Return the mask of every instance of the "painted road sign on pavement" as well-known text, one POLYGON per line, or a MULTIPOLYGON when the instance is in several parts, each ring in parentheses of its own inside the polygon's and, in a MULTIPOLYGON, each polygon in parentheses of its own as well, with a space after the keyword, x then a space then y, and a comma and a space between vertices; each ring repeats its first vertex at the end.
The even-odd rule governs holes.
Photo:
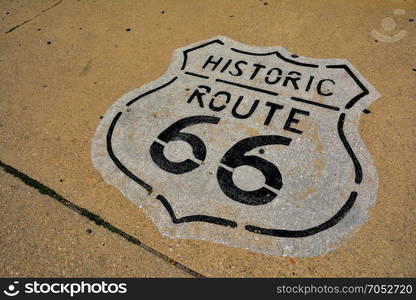
POLYGON ((358 126, 360 116, 380 95, 346 59, 315 59, 298 56, 281 47, 255 47, 242 44, 222 36, 213 38, 176 50, 168 70, 162 77, 123 96, 111 106, 99 124, 93 140, 92 157, 94 165, 108 183, 115 186, 151 218, 162 234, 174 238, 200 239, 274 255, 301 256, 316 256, 335 248, 368 218, 368 210, 375 204, 378 185, 377 174, 371 158, 359 135, 358 126))

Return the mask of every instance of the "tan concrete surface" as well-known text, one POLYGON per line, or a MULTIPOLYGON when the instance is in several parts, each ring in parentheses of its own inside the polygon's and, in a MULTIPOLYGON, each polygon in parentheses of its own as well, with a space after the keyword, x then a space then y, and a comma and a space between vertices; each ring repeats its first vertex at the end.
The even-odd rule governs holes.
POLYGON ((23 23, 28 22, 41 12, 49 8, 59 1, 51 0, 32 1, 30 0, 2 0, 0 3, 0 33, 2 34, 8 31, 13 30, 18 25, 23 23))
POLYGON ((152 247, 196 271, 208 276, 318 276, 416 276, 415 191, 415 83, 416 23, 408 20, 416 17, 416 1, 404 1, 253 1, 65 1, 0 38, 0 142, 0 159, 54 189, 75 203, 88 209, 152 247), (370 219, 349 241, 336 250, 320 257, 296 259, 263 255, 202 241, 174 240, 162 237, 149 219, 116 189, 104 183, 90 161, 91 140, 101 115, 121 95, 158 77, 167 70, 173 49, 221 34, 247 44, 262 46, 280 45, 303 56, 322 58, 346 58, 381 92, 381 97, 370 108, 371 114, 363 115, 360 124, 361 135, 375 162, 380 180, 376 207, 370 213, 370 219), (370 34, 371 29, 380 29, 382 19, 392 15, 393 9, 405 9, 407 14, 395 16, 398 30, 407 30, 407 35, 395 44, 376 41, 370 34))
POLYGON ((0 277, 7 277, 117 277, 189 277, 191 276, 160 258, 114 234, 72 211, 55 200, 22 183, 23 182, 2 170, 0 174, 1 189, 0 194, 0 217, 2 221, 0 233, 0 277))

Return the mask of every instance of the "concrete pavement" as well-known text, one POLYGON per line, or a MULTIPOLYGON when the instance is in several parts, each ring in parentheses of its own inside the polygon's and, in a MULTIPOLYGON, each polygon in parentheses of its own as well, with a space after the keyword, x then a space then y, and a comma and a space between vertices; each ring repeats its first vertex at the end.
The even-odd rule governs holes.
POLYGON ((75 205, 98 216, 167 258, 163 259, 121 237, 102 226, 97 226, 47 195, 39 195, 36 189, 3 172, 1 176, 1 262, 2 276, 133 276, 178 277, 191 275, 175 265, 169 259, 205 276, 238 277, 411 276, 416 276, 415 191, 415 92, 416 64, 415 59, 416 1, 386 1, 375 4, 371 1, 104 1, 64 1, 1 1, 0 74, 0 160, 48 187, 75 205), (376 206, 370 212, 370 219, 350 240, 335 250, 319 257, 303 258, 276 257, 202 241, 167 238, 161 235, 149 218, 113 187, 104 182, 91 163, 91 140, 100 118, 111 104, 123 94, 157 78, 167 70, 173 50, 221 34, 250 45, 269 46, 280 45, 300 55, 319 58, 347 58, 380 91, 381 97, 370 108, 371 114, 362 115, 359 127, 361 135, 374 160, 379 176, 379 188, 376 206), (381 29, 382 19, 393 16, 397 24, 396 31, 404 30, 407 35, 395 42, 382 42, 369 33, 374 29, 389 34, 381 29), (394 15, 394 9, 403 9, 405 14, 394 15))

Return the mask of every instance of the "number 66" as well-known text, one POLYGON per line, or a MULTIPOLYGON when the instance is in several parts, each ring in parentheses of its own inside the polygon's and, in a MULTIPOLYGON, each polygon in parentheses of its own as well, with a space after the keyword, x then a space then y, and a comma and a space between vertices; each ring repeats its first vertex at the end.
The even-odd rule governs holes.
MULTIPOLYGON (((220 162, 229 168, 235 169, 235 168, 246 165, 257 169, 262 172, 265 178, 265 185, 279 191, 283 185, 282 177, 278 168, 270 162, 260 157, 252 155, 247 156, 244 154, 255 148, 267 145, 273 145, 278 144, 287 146, 292 142, 290 138, 277 135, 264 135, 246 138, 236 143, 225 153, 220 162)), ((181 132, 181 130, 189 126, 204 123, 218 124, 221 118, 210 116, 202 116, 204 115, 184 118, 174 123, 158 135, 158 139, 166 143, 180 140, 186 142, 192 147, 193 153, 196 159, 203 161, 206 156, 206 146, 200 138, 193 134, 181 132)), ((232 177, 233 172, 228 170, 222 166, 219 166, 217 172, 217 179, 220 187, 224 194, 233 200, 248 205, 260 205, 268 203, 276 197, 276 193, 266 187, 261 188, 253 191, 245 191, 236 186, 232 177)), ((179 162, 173 162, 167 159, 163 152, 165 146, 155 140, 150 147, 150 154, 154 163, 164 170, 171 173, 178 174, 183 174, 191 171, 200 166, 197 163, 189 159, 179 162)))

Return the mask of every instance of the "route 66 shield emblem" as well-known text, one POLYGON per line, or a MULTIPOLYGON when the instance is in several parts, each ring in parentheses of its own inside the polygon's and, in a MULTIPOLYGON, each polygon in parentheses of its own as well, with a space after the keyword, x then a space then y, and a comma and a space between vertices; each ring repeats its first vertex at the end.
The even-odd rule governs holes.
POLYGON ((273 255, 302 256, 316 256, 335 248, 368 218, 368 210, 375 204, 378 182, 376 171, 371 158, 359 135, 358 126, 360 115, 380 95, 346 59, 315 59, 297 56, 281 47, 253 47, 219 36, 176 50, 168 70, 162 77, 123 96, 110 107, 101 121, 94 136, 92 154, 93 163, 108 183, 115 186, 150 217, 163 235, 173 238, 188 238, 205 240, 273 255))

